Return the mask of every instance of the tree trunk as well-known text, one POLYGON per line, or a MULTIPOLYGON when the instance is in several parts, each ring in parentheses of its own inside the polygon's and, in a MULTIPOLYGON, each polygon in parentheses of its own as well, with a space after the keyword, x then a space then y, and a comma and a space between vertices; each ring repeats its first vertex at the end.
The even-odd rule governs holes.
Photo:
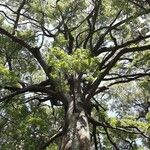
POLYGON ((91 147, 90 142, 90 135, 88 121, 84 108, 83 108, 77 104, 76 105, 77 110, 75 111, 74 112, 75 107, 74 109, 75 106, 73 101, 71 101, 69 105, 69 106, 66 117, 68 119, 66 120, 67 126, 66 132, 63 136, 62 139, 61 150, 90 150, 91 147))

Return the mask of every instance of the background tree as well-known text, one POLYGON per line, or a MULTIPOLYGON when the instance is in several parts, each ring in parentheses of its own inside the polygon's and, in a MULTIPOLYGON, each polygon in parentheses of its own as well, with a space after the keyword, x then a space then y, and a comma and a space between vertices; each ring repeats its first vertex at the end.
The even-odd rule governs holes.
POLYGON ((150 38, 149 29, 150 22, 149 17, 150 10, 149 1, 129 0, 68 0, 64 1, 38 0, 9 0, 5 1, 0 1, 0 12, 1 16, 0 29, 0 58, 0 88, 1 118, 0 122, 1 130, 0 149, 7 149, 11 148, 14 149, 57 149, 66 150, 73 149, 77 150, 104 149, 146 149, 150 148, 149 137, 150 130, 149 115, 150 102, 149 97, 150 54, 148 50, 150 49, 149 38, 150 38), (129 82, 133 84, 126 84, 129 82))

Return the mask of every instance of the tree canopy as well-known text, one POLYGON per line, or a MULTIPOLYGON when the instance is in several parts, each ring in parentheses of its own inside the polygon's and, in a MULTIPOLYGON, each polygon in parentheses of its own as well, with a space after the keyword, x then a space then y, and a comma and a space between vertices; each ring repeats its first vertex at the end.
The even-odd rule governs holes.
POLYGON ((150 147, 150 69, 150 0, 50 0, 0 0, 0 149, 5 150, 9 149, 16 150, 20 150, 24 149, 31 150, 53 150, 57 149, 64 150, 88 150, 92 149, 99 150, 148 150, 150 147))

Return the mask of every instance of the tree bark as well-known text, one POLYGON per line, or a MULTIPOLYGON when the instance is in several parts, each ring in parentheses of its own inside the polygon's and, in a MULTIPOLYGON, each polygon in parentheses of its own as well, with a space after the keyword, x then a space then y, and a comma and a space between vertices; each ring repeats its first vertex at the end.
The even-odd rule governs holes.
POLYGON ((77 111, 74 111, 75 108, 74 101, 72 101, 69 103, 69 107, 66 116, 66 120, 67 126, 66 131, 62 138, 62 141, 60 150, 89 150, 91 149, 90 140, 90 134, 88 121, 86 113, 84 109, 78 104, 80 103, 76 104, 77 111))

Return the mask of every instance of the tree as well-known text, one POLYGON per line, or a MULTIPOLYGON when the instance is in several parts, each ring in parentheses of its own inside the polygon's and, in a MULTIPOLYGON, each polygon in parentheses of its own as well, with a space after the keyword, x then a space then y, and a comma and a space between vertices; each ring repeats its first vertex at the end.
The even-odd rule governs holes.
MULTIPOLYGON (((149 31, 149 16, 150 10, 149 1, 141 0, 86 0, 68 0, 64 1, 60 0, 55 1, 47 0, 9 0, 5 1, 0 1, 1 24, 0 25, 0 43, 1 47, 0 52, 0 76, 1 80, 0 85, 1 92, 0 96, 1 110, 1 131, 3 139, 0 139, 2 149, 8 149, 10 145, 14 145, 14 149, 56 149, 67 150, 72 149, 76 150, 105 149, 137 149, 137 142, 139 138, 143 140, 142 145, 146 142, 149 149, 148 143, 150 128, 148 111, 150 106, 150 101, 143 96, 142 97, 146 103, 143 103, 145 114, 143 120, 139 114, 139 117, 130 115, 126 116, 124 111, 120 111, 121 107, 125 108, 124 101, 121 96, 128 93, 125 86, 123 92, 116 93, 113 88, 121 84, 130 82, 134 83, 138 80, 145 80, 146 89, 149 87, 148 82, 150 63, 150 55, 149 51, 150 47, 149 40, 150 36, 149 31), (107 112, 112 112, 110 105, 114 98, 119 99, 119 103, 114 103, 114 110, 117 106, 124 105, 116 109, 121 114, 113 117, 107 112), (14 142, 10 140, 16 138, 14 142), (13 129, 17 126, 17 130, 13 129)), ((136 109, 127 100, 126 104, 129 104, 136 113, 136 109)), ((131 85, 131 93, 133 95, 134 89, 131 85)))

